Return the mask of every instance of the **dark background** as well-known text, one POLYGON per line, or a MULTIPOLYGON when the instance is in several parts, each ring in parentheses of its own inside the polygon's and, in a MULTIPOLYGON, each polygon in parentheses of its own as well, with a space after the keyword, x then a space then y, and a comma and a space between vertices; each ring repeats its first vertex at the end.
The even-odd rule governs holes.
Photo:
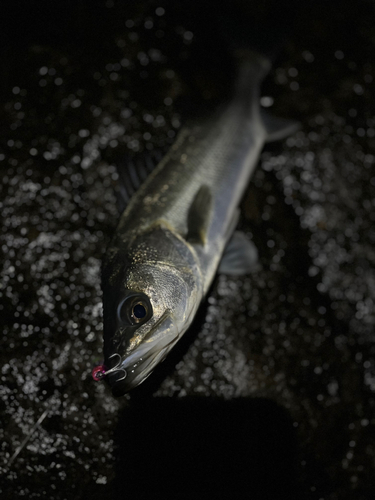
POLYGON ((0 39, 1 73, 0 171, 1 175, 1 259, 0 318, 3 334, 1 353, 1 498, 143 498, 362 499, 374 497, 374 311, 375 293, 374 166, 375 128, 373 83, 374 79, 374 2, 204 2, 108 2, 2 2, 0 39), (273 57, 273 68, 262 86, 262 102, 273 114, 301 121, 301 131, 281 144, 267 144, 243 202, 239 226, 254 240, 260 255, 259 269, 246 278, 218 277, 184 340, 146 383, 126 397, 116 400, 105 385, 93 383, 90 369, 101 360, 101 314, 100 261, 118 219, 115 166, 132 157, 136 162, 165 153, 184 121, 216 108, 229 96, 235 75, 234 49, 249 44, 273 57))

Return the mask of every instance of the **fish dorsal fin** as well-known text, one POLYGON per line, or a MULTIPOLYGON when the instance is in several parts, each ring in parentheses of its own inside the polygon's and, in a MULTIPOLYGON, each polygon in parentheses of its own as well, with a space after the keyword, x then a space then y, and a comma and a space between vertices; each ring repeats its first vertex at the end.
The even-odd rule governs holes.
POLYGON ((117 166, 117 170, 119 178, 116 188, 117 203, 120 213, 124 211, 130 200, 152 171, 156 168, 162 157, 162 152, 154 151, 131 156, 126 156, 121 163, 117 166))
POLYGON ((202 185, 196 194, 189 209, 187 220, 187 230, 188 228, 186 239, 190 242, 205 245, 206 241, 207 233, 212 214, 212 196, 211 189, 206 185, 202 185))
POLYGON ((232 237, 229 241, 224 251, 223 256, 218 269, 218 272, 222 274, 227 274, 237 276, 245 275, 253 271, 257 268, 258 258, 258 252, 254 244, 247 238, 245 234, 239 231, 235 231, 232 237))
POLYGON ((267 112, 261 109, 261 118, 264 126, 266 130, 267 134, 266 142, 271 142, 275 141, 282 140, 296 132, 300 127, 300 123, 296 121, 272 116, 267 112))

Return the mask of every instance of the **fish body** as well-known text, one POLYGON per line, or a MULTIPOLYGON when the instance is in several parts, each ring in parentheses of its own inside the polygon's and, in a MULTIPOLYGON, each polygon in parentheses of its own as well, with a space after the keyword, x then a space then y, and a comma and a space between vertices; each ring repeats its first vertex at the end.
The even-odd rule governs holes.
MULTIPOLYGON (((107 378, 114 395, 122 395, 145 380, 187 330, 217 271, 225 249, 234 231, 238 218, 238 206, 257 163, 261 151, 270 133, 260 111, 259 101, 260 83, 270 67, 270 61, 257 54, 248 54, 242 62, 232 99, 215 113, 183 128, 170 150, 133 196, 123 213, 104 259, 102 274, 105 364, 110 369, 107 378)), ((296 124, 277 123, 272 133, 278 138, 292 132, 296 124)))

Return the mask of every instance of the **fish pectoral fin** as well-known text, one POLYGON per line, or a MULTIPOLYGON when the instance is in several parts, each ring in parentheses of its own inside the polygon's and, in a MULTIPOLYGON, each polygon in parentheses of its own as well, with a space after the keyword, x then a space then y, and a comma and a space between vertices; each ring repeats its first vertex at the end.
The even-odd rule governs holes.
POLYGON ((229 241, 226 247, 218 269, 218 273, 239 276, 250 273, 257 268, 258 258, 258 252, 255 246, 245 235, 245 234, 239 231, 235 231, 232 237, 229 241))
POLYGON ((209 224, 212 216, 212 196, 211 189, 206 185, 202 185, 199 189, 195 196, 188 212, 187 221, 187 233, 186 240, 192 243, 197 243, 205 246, 209 224))
POLYGON ((285 139, 287 137, 293 134, 300 129, 301 125, 300 123, 294 120, 286 119, 272 116, 262 109, 261 110, 261 116, 263 124, 266 130, 267 134, 266 142, 271 142, 285 139))

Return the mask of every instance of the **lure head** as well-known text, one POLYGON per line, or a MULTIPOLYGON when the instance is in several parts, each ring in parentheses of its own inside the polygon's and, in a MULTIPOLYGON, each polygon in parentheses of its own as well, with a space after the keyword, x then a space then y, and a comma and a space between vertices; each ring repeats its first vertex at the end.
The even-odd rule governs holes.
POLYGON ((104 364, 106 368, 105 378, 111 386, 114 395, 119 396, 142 383, 165 357, 189 326, 202 297, 200 282, 190 250, 182 240, 166 229, 159 227, 134 239, 130 246, 116 244, 111 247, 103 267, 102 285, 103 293, 104 345, 104 364))
POLYGON ((107 370, 106 369, 104 365, 97 365, 99 366, 95 366, 92 371, 92 376, 95 381, 99 381, 103 380, 107 370))

